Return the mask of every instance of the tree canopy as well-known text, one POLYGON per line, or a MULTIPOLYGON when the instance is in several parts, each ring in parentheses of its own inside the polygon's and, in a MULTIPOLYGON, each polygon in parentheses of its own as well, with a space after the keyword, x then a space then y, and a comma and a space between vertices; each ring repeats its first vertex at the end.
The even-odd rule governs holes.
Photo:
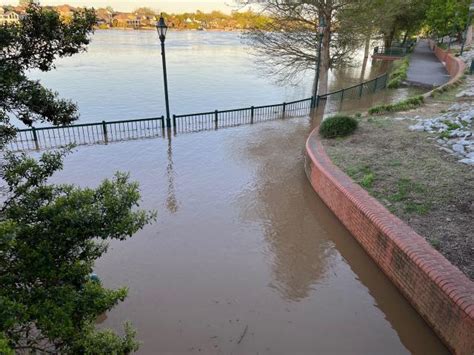
POLYGON ((104 288, 97 277, 91 277, 95 261, 107 251, 107 240, 126 240, 154 218, 154 214, 139 209, 140 195, 138 185, 130 181, 127 174, 117 173, 114 178, 105 180, 96 188, 80 188, 71 184, 55 185, 48 181, 54 173, 63 168, 63 159, 69 150, 45 153, 37 160, 27 155, 6 152, 4 145, 15 133, 11 119, 16 119, 27 125, 45 121, 55 125, 66 125, 79 118, 76 105, 27 77, 26 72, 32 69, 47 71, 52 69, 57 58, 69 56, 85 50, 95 23, 94 11, 86 9, 75 13, 71 21, 63 23, 56 12, 32 4, 19 25, 0 26, 0 128, 2 155, 0 159, 0 188, 2 192, 0 210, 0 353, 97 354, 127 354, 138 349, 134 330, 126 323, 123 337, 110 330, 95 330, 96 319, 126 297, 127 288, 112 290, 104 288))
POLYGON ((86 9, 76 12, 70 23, 66 24, 62 22, 57 12, 45 9, 33 2, 27 9, 27 14, 21 21, 20 25, 8 25, 0 26, 0 45, 1 49, 0 68, 0 146, 14 133, 11 118, 15 118, 27 125, 31 126, 36 121, 46 121, 53 124, 69 124, 78 118, 76 105, 70 100, 61 99, 57 93, 46 88, 38 81, 30 80, 26 74, 27 70, 38 69, 45 72, 54 68, 54 59, 70 56, 85 50, 90 41, 89 36, 96 21, 94 11, 86 9))

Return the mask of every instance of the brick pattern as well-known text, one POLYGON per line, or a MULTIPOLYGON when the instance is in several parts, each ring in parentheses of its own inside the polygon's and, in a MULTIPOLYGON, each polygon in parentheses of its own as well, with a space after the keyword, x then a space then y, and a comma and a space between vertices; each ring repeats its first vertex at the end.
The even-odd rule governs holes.
MULTIPOLYGON (((462 76, 467 65, 459 58, 453 56, 450 52, 438 47, 434 41, 429 40, 429 44, 430 48, 434 52, 436 56, 445 66, 448 73, 451 77, 450 81, 443 85, 438 88, 438 89, 452 84, 460 79, 462 76)), ((432 91, 424 94, 423 96, 427 98, 431 96, 432 91)))
POLYGON ((331 162, 319 140, 316 128, 308 139, 306 147, 306 160, 305 167, 307 175, 314 189, 326 204, 385 273, 444 342, 455 354, 468 355, 474 354, 474 284, 458 269, 428 244, 424 239, 402 221, 392 214, 331 162))
POLYGON ((434 52, 439 61, 444 63, 447 71, 448 73, 451 77, 455 77, 456 75, 459 71, 460 65, 462 62, 461 60, 455 57, 449 52, 442 49, 434 45, 434 52))

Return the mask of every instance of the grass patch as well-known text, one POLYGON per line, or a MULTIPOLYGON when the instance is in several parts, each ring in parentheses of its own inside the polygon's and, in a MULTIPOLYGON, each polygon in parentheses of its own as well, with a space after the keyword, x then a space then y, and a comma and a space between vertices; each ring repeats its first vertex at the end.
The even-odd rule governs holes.
POLYGON ((319 131, 322 137, 327 138, 331 138, 344 137, 352 133, 357 129, 358 125, 357 120, 351 117, 347 116, 337 115, 328 118, 322 122, 320 126, 319 131))
MULTIPOLYGON (((351 139, 337 140, 323 140, 322 143, 333 162, 349 175, 353 181, 379 201, 390 211, 410 225, 415 231, 426 238, 435 248, 439 248, 449 260, 474 280, 474 260, 471 254, 474 247, 474 238, 465 238, 472 229, 472 202, 474 198, 474 177, 470 167, 458 163, 456 158, 447 158, 445 154, 434 147, 432 139, 427 141, 425 133, 408 130, 410 120, 394 120, 381 115, 367 117, 359 121, 359 128, 351 139), (388 122, 389 126, 379 127, 379 123, 388 122)), ((446 102, 429 104, 406 114, 407 118, 418 116, 428 118, 438 114, 440 109, 447 109, 450 103, 446 102)))
POLYGON ((368 165, 363 165, 365 166, 353 166, 347 169, 347 174, 355 181, 360 185, 366 189, 370 189, 373 185, 375 181, 376 178, 375 174, 368 165))
POLYGON ((438 239, 432 239, 428 240, 431 245, 436 249, 439 251, 441 248, 441 241, 438 239))
POLYGON ((443 123, 449 128, 446 128, 450 131, 461 128, 461 126, 452 122, 448 120, 444 120, 443 123))
POLYGON ((431 208, 431 203, 427 199, 428 197, 426 188, 421 184, 406 178, 400 178, 397 183, 397 189, 395 193, 388 196, 388 201, 395 203, 401 203, 404 211, 407 213, 426 214, 431 208))
POLYGON ((375 106, 369 109, 369 114, 372 115, 386 113, 404 111, 415 108, 423 104, 424 101, 424 97, 420 95, 403 100, 393 104, 381 105, 375 106))
POLYGON ((389 80, 387 86, 388 88, 393 89, 399 88, 405 79, 406 81, 409 64, 409 58, 408 56, 394 63, 394 68, 390 74, 389 80))
POLYGON ((430 97, 438 99, 436 100, 447 101, 453 101, 456 97, 456 93, 460 90, 456 90, 454 89, 458 89, 461 84, 463 84, 465 77, 461 77, 460 79, 455 82, 448 85, 445 85, 432 91, 430 97))
POLYGON ((449 139, 450 137, 450 133, 447 131, 443 131, 438 137, 442 139, 445 138, 449 139))

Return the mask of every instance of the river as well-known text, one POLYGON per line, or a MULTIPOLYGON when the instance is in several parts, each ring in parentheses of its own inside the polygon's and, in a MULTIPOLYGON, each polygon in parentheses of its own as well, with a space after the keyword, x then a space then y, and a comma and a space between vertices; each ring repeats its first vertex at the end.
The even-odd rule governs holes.
MULTIPOLYGON (((443 354, 448 352, 433 332, 371 260, 313 191, 304 174, 304 142, 315 123, 308 117, 177 136, 81 147, 66 158, 65 167, 53 180, 92 187, 118 170, 130 172, 132 179, 140 183, 144 208, 158 210, 158 220, 127 241, 111 243, 108 253, 97 262, 96 270, 106 287, 129 286, 129 297, 109 313, 101 326, 119 329, 123 321, 130 320, 137 329, 142 346, 139 353, 274 354, 443 354)), ((60 61, 56 72, 35 75, 66 96, 78 101, 83 122, 154 115, 163 108, 159 55, 154 32, 101 31, 96 34, 90 52, 60 61)), ((260 75, 235 33, 168 32, 172 111, 178 113, 276 102, 310 96, 311 81, 308 77, 295 87, 278 87, 260 75)), ((334 74, 331 86, 352 82, 337 80, 334 74)))

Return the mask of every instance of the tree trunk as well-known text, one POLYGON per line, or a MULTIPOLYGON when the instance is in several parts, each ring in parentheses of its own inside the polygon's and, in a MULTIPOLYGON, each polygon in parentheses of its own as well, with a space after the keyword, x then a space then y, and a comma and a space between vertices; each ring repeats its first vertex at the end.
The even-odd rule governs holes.
POLYGON ((395 28, 391 29, 389 33, 385 33, 384 36, 384 44, 385 48, 390 48, 392 45, 393 40, 395 36, 395 28))
POLYGON ((468 27, 466 39, 465 46, 467 47, 471 46, 473 39, 473 29, 472 25, 468 27))
POLYGON ((370 47, 371 33, 369 32, 366 37, 365 40, 364 57, 364 59, 368 58, 369 56, 370 47))
POLYGON ((367 68, 368 58, 366 57, 364 57, 362 65, 362 68, 360 78, 360 82, 363 82, 365 78, 366 68, 367 68))
POLYGON ((322 46, 321 57, 320 68, 319 93, 318 95, 325 95, 328 91, 328 78, 330 58, 330 28, 331 27, 327 26, 324 34, 322 46))

